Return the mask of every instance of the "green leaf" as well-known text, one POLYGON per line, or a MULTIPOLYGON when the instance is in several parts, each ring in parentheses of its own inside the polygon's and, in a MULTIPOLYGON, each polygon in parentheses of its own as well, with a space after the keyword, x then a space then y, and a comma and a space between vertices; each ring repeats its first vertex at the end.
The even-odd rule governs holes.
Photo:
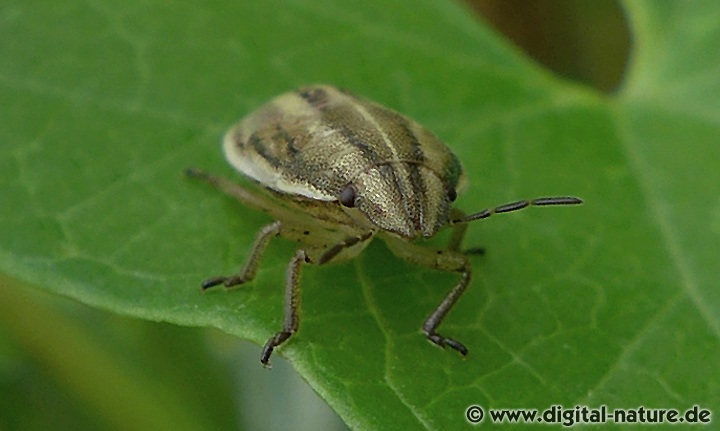
POLYGON ((295 246, 282 240, 272 243, 256 280, 238 290, 198 293, 201 279, 238 270, 256 233, 270 219, 182 176, 184 167, 195 166, 242 181, 223 160, 218 142, 227 127, 271 97, 305 83, 326 82, 344 87, 412 116, 442 137, 461 159, 471 182, 456 204, 468 212, 525 197, 572 193, 586 199, 584 207, 530 210, 471 224, 465 245, 486 247, 487 256, 472 257, 475 279, 440 329, 464 342, 470 350, 467 360, 426 343, 418 328, 456 281, 457 276, 404 264, 377 242, 352 262, 304 269, 301 331, 279 350, 351 427, 360 429, 447 428, 463 426, 466 406, 546 408, 556 404, 622 407, 720 408, 720 294, 718 276, 720 121, 720 6, 714 1, 625 2, 634 44, 626 85, 612 97, 563 81, 539 68, 457 4, 425 0, 410 3, 277 0, 233 2, 69 2, 58 4, 36 1, 9 1, 0 7, 0 188, 0 270, 7 277, 98 307, 138 318, 215 328, 261 344, 282 325, 283 272, 295 246))

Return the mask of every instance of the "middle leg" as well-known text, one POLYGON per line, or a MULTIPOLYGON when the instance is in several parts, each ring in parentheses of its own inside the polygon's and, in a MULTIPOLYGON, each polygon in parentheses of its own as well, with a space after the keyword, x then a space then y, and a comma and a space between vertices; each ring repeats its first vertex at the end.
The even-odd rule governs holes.
POLYGON ((284 304, 284 318, 282 330, 279 331, 265 343, 261 356, 261 362, 265 367, 270 367, 269 359, 275 348, 279 346, 292 336, 299 328, 300 287, 300 268, 302 264, 309 263, 306 252, 300 248, 290 261, 286 273, 286 281, 284 304))
POLYGON ((275 349, 289 339, 292 335, 298 331, 299 327, 300 289, 300 270, 302 265, 309 263, 323 264, 331 260, 345 249, 366 241, 372 237, 373 232, 347 238, 331 247, 315 261, 310 259, 307 252, 303 249, 298 250, 295 255, 290 261, 286 271, 284 307, 284 318, 282 330, 279 331, 265 343, 261 356, 261 363, 269 368, 269 360, 271 355, 275 349))

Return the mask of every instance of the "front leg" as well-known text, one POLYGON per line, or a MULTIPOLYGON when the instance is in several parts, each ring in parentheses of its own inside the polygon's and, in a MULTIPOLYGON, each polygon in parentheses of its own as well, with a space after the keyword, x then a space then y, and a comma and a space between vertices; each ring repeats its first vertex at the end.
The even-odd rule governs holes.
POLYGON ((464 292, 469 284, 471 277, 470 265, 468 265, 461 271, 461 279, 425 321, 422 328, 424 333, 429 340, 441 347, 449 346, 465 356, 467 355, 468 349, 460 342, 451 338, 445 337, 436 332, 437 328, 442 322, 442 321, 464 292))
POLYGON ((309 263, 308 257, 305 251, 300 248, 291 260, 286 271, 286 280, 284 304, 284 317, 282 330, 278 332, 266 342, 261 355, 261 363, 268 368, 270 367, 269 359, 275 348, 279 346, 292 336, 299 328, 300 287, 300 268, 302 264, 309 263))
POLYGON ((390 235, 385 235, 386 242, 393 253, 397 256, 410 262, 437 269, 447 271, 458 272, 461 276, 460 280, 424 322, 422 328, 425 335, 430 341, 441 347, 450 347, 465 356, 469 351, 462 343, 452 338, 446 337, 438 333, 437 329, 443 320, 465 291, 471 279, 471 268, 465 255, 450 249, 442 250, 427 248, 390 235))
MULTIPOLYGON (((460 248, 468 227, 468 223, 459 223, 452 226, 452 234, 448 244, 447 248, 452 251, 460 251, 460 248)), ((464 212, 456 208, 451 208, 450 215, 451 219, 459 219, 466 216, 464 212)))
MULTIPOLYGON (((452 225, 452 234, 447 246, 448 250, 461 252, 461 246, 468 227, 468 223, 456 223, 452 225)), ((452 220, 462 219, 466 216, 465 212, 456 208, 452 208, 450 214, 452 220)), ((468 249, 462 250, 463 254, 481 255, 485 253, 485 250, 481 247, 474 247, 468 249)))
POLYGON ((371 231, 357 236, 347 238, 327 249, 320 257, 317 261, 310 259, 307 252, 303 249, 298 250, 288 265, 286 273, 285 286, 284 311, 283 329, 279 331, 265 343, 261 356, 261 362, 265 367, 270 367, 269 359, 275 349, 288 340, 292 335, 298 331, 300 321, 299 317, 300 299, 300 272, 301 266, 308 263, 312 263, 321 265, 331 260, 343 250, 369 240, 375 232, 371 231))

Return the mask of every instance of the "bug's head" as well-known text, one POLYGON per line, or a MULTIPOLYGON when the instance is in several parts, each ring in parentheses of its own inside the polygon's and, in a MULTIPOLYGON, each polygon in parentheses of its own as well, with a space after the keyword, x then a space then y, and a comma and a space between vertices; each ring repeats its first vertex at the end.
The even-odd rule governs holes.
POLYGON ((451 181, 438 175, 428 167, 415 163, 378 164, 358 176, 344 187, 338 196, 338 200, 341 205, 364 218, 369 223, 381 229, 409 239, 432 236, 440 229, 449 223, 449 216, 452 203, 456 198, 459 175, 451 177, 451 181))

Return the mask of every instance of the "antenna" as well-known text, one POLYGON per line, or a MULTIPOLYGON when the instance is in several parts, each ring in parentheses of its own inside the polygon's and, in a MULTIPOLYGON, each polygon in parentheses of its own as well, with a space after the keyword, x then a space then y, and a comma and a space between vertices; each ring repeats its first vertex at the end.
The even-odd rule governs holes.
POLYGON ((563 196, 559 197, 546 197, 529 200, 523 200, 498 206, 491 209, 489 208, 473 214, 457 219, 451 221, 451 224, 461 223, 465 223, 476 220, 487 218, 494 214, 506 213, 523 209, 532 206, 570 205, 575 205, 583 203, 582 199, 570 196, 563 196))

